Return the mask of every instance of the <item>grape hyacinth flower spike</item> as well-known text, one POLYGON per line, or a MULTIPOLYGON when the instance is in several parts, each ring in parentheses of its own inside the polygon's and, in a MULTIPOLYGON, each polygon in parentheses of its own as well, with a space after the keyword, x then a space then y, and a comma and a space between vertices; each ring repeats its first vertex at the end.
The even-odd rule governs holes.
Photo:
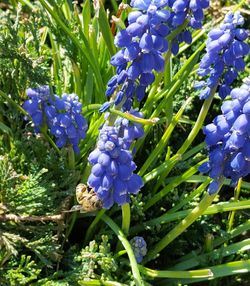
POLYGON ((109 97, 113 95, 115 96, 114 101, 115 105, 122 103, 124 111, 130 110, 135 96, 138 101, 141 101, 144 97, 147 86, 154 82, 155 78, 153 71, 163 71, 164 63, 163 53, 167 51, 168 47, 168 43, 165 38, 169 31, 167 25, 167 21, 170 16, 170 12, 162 9, 167 5, 167 1, 161 0, 163 1, 131 1, 131 7, 139 9, 128 14, 128 27, 125 29, 118 32, 115 38, 115 45, 122 49, 115 54, 111 59, 111 64, 116 67, 118 73, 109 80, 106 95, 109 97))
POLYGON ((124 205, 130 201, 129 194, 134 194, 138 193, 143 185, 143 181, 139 175, 132 173, 136 168, 136 166, 132 159, 130 151, 126 149, 127 146, 126 141, 120 133, 118 127, 104 125, 100 131, 96 149, 90 153, 88 159, 92 167, 91 173, 88 179, 88 185, 93 188, 99 199, 102 201, 103 207, 109 209, 115 202, 119 205, 124 205))
POLYGON ((29 99, 24 102, 23 107, 30 115, 34 124, 35 132, 40 132, 42 127, 47 123, 47 127, 51 134, 55 136, 57 147, 61 148, 68 144, 72 145, 75 153, 79 154, 80 152, 78 145, 81 139, 86 138, 87 123, 85 119, 81 114, 82 106, 77 95, 73 94, 64 94, 60 97, 56 95, 51 94, 48 85, 36 88, 28 88, 27 93, 29 99))
POLYGON ((239 88, 235 88, 230 92, 231 100, 224 101, 221 108, 222 114, 217 116, 212 123, 205 126, 203 131, 206 136, 205 141, 209 154, 209 160, 200 167, 200 172, 208 172, 213 181, 208 188, 208 192, 211 194, 215 193, 218 189, 221 179, 226 178, 231 179, 231 183, 234 187, 240 178, 246 176, 250 173, 250 91, 250 78, 246 78, 243 85, 239 88))
POLYGON ((248 55, 250 49, 248 44, 244 42, 248 36, 246 29, 239 27, 244 24, 244 19, 239 12, 234 12, 236 13, 229 12, 225 17, 223 24, 218 28, 211 30, 208 34, 208 39, 206 43, 206 53, 201 60, 198 75, 203 77, 208 76, 206 80, 203 80, 195 84, 195 88, 201 89, 200 95, 200 99, 207 99, 210 95, 213 88, 219 87, 219 96, 223 99, 230 94, 231 88, 230 86, 237 77, 239 71, 243 71, 245 68, 244 56, 248 55))
POLYGON ((147 253, 147 246, 146 242, 143 237, 137 236, 136 236, 130 240, 130 243, 134 253, 137 263, 141 263, 143 259, 143 258, 147 253))
MULTIPOLYGON (((110 104, 105 103, 99 111, 104 112, 114 103, 116 106, 121 104, 124 111, 130 110, 135 98, 140 102, 144 99, 147 87, 154 82, 155 78, 154 72, 159 72, 163 71, 165 63, 163 55, 169 48, 169 44, 166 38, 167 35, 190 18, 190 26, 196 29, 200 28, 203 17, 203 10, 209 6, 209 1, 203 1, 195 0, 187 1, 179 0, 175 1, 159 0, 144 1, 142 0, 132 0, 131 3, 132 8, 136 9, 129 13, 128 18, 128 24, 127 28, 119 31, 115 38, 115 45, 121 49, 111 58, 111 64, 116 67, 116 74, 109 81, 105 96, 112 97, 110 104)), ((177 54, 179 47, 179 43, 183 41, 190 44, 192 40, 191 32, 185 29, 176 38, 172 45, 172 53, 177 54)))

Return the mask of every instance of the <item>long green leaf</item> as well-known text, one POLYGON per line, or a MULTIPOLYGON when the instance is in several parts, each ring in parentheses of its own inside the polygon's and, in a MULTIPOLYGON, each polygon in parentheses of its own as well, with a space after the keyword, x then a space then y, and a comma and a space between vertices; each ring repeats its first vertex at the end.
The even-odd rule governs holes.
POLYGON ((248 251, 250 248, 250 239, 246 239, 246 240, 241 241, 230 245, 225 247, 223 245, 221 248, 217 249, 214 250, 205 254, 199 255, 183 261, 177 264, 173 267, 170 269, 179 270, 185 270, 199 266, 201 262, 208 261, 215 261, 224 257, 232 255, 238 253, 240 250, 241 252, 248 251))
POLYGON ((101 32, 108 48, 110 55, 111 56, 115 54, 116 50, 112 33, 110 27, 107 16, 107 14, 101 1, 100 2, 100 6, 98 19, 101 32))
MULTIPOLYGON (((170 222, 182 219, 183 218, 189 214, 189 213, 193 210, 189 209, 187 210, 179 211, 175 213, 171 213, 171 214, 167 212, 164 214, 158 217, 145 222, 135 226, 130 229, 130 234, 134 234, 156 225, 164 224, 170 222)), ((240 210, 249 209, 250 207, 250 200, 243 200, 245 201, 235 202, 226 202, 215 204, 211 206, 209 206, 205 212, 204 211, 203 215, 212 215, 218 213, 228 212, 234 210, 240 210)))
POLYGON ((82 44, 77 38, 70 30, 60 17, 59 17, 57 13, 55 13, 46 0, 39 0, 42 5, 48 12, 52 17, 57 24, 68 36, 72 41, 76 47, 83 55, 88 61, 91 66, 96 77, 96 81, 98 88, 101 93, 103 93, 105 89, 101 75, 98 65, 98 61, 97 60, 92 53, 88 41, 82 32, 81 35, 85 48, 84 48, 82 44))
MULTIPOLYGON (((209 278, 208 280, 212 280, 228 276, 237 275, 250 272, 250 259, 243 261, 245 260, 230 262, 225 264, 214 266, 213 266, 209 268, 213 274, 213 277, 209 278)), ((184 279, 178 280, 179 283, 188 284, 195 283, 207 280, 207 278, 200 278, 196 280, 190 279, 184 279)), ((170 285, 168 284, 163 284, 166 285, 170 285)), ((172 285, 174 284, 169 284, 172 285)))

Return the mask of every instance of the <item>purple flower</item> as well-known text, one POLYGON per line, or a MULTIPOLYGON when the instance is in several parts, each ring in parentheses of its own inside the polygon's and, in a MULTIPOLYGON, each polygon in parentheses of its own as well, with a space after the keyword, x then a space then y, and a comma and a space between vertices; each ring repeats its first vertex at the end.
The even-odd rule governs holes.
POLYGON ((249 137, 250 133, 250 86, 250 78, 244 80, 244 84, 240 88, 236 88, 231 91, 231 100, 224 101, 221 108, 222 114, 217 116, 212 123, 205 126, 203 131, 206 136, 205 140, 209 154, 209 161, 200 166, 200 172, 208 172, 210 177, 215 180, 210 185, 208 191, 211 194, 218 190, 219 182, 224 177, 231 179, 232 186, 238 182, 239 178, 246 176, 250 173, 250 141, 249 137))
POLYGON ((143 237, 137 236, 136 236, 130 240, 130 243, 134 253, 135 257, 137 261, 137 263, 141 263, 143 259, 143 258, 147 253, 147 246, 146 242, 143 237))
MULTIPOLYGON (((225 16, 224 22, 221 26, 210 31, 208 35, 208 39, 206 45, 206 53, 201 60, 198 75, 202 76, 209 76, 206 81, 206 84, 202 84, 201 88, 203 88, 200 93, 200 98, 205 99, 209 97, 211 93, 210 92, 212 88, 218 85, 219 96, 223 99, 232 92, 230 86, 237 76, 239 71, 243 71, 245 67, 245 63, 243 57, 249 54, 249 45, 243 41, 246 40, 248 33, 242 28, 238 28, 238 26, 243 24, 244 20, 238 11, 234 13, 230 12, 225 16)), ((198 84, 196 86, 200 88, 198 84)))
MULTIPOLYGON (((160 72, 164 70, 165 61, 163 55, 168 50, 169 46, 166 36, 168 35, 186 20, 194 28, 200 28, 203 17, 203 10, 209 6, 209 1, 192 0, 188 1, 179 0, 175 1, 161 0, 131 0, 131 6, 137 10, 130 12, 128 16, 128 25, 125 29, 118 31, 114 41, 116 46, 121 48, 111 59, 111 64, 116 67, 117 71, 116 75, 110 79, 106 92, 106 96, 113 98, 115 105, 121 104, 124 111, 130 110, 135 99, 139 102, 143 100, 146 94, 146 88, 155 81, 154 72, 160 72)), ((184 42, 190 44, 192 40, 191 32, 186 28, 181 33, 176 36, 171 45, 171 49, 174 54, 177 54, 179 50, 179 43, 184 42)), ((106 105, 99 111, 104 112, 109 105, 106 105)), ((238 67, 242 67, 242 62, 237 62, 238 67)))
MULTIPOLYGON (((104 125, 100 131, 96 149, 90 153, 88 160, 93 167, 92 168, 91 173, 88 179, 88 185, 93 188, 97 195, 102 201, 103 207, 108 209, 115 203, 122 205, 130 201, 129 194, 134 194, 138 193, 143 184, 141 177, 133 173, 136 168, 136 166, 132 159, 132 155, 128 149, 128 143, 122 134, 126 127, 121 130, 119 126, 116 127, 104 125)), ((137 135, 133 134, 133 138, 139 135, 139 131, 137 135)))
POLYGON ((63 94, 62 97, 50 94, 49 87, 45 86, 35 88, 28 88, 27 93, 29 99, 24 102, 23 107, 30 115, 33 121, 35 127, 35 131, 39 132, 43 125, 46 124, 51 134, 56 137, 56 145, 60 148, 64 147, 67 144, 71 144, 75 152, 79 155, 80 151, 78 145, 81 139, 86 138, 87 123, 85 119, 81 114, 82 106, 77 95, 73 94, 63 94))

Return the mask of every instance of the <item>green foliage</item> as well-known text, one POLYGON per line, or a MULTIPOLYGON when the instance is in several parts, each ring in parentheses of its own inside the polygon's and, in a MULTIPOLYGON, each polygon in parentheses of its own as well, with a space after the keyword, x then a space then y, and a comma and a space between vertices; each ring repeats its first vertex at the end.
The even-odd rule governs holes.
POLYGON ((80 255, 74 259, 80 264, 78 268, 81 269, 80 274, 78 277, 79 282, 93 278, 99 278, 103 280, 115 280, 114 277, 115 272, 118 270, 118 265, 114 258, 113 259, 113 254, 110 249, 109 238, 105 234, 101 238, 101 242, 91 241, 88 246, 81 250, 80 255))
POLYGON ((36 263, 32 260, 30 256, 28 256, 22 255, 19 262, 18 263, 12 262, 13 263, 10 262, 7 268, 8 269, 4 277, 0 275, 5 279, 1 281, 1 277, 0 279, 1 285, 5 286, 10 285, 10 286, 23 285, 30 285, 30 283, 37 279, 37 278, 41 271, 36 263))
POLYGON ((41 27, 41 18, 32 17, 32 15, 28 17, 21 9, 19 5, 13 14, 8 10, 5 12, 2 11, 0 17, 0 89, 8 93, 10 93, 18 99, 18 94, 24 94, 26 88, 37 83, 44 84, 48 82, 49 78, 47 73, 48 71, 48 66, 46 62, 46 58, 44 56, 45 52, 42 46, 40 46, 41 37, 39 30, 41 27))
MULTIPOLYGON (((105 100, 105 86, 115 71, 109 63, 110 58, 116 51, 110 19, 121 12, 121 26, 126 22, 127 10, 119 11, 116 1, 85 1, 81 4, 68 0, 38 1, 21 0, 0 2, 0 65, 0 285, 68 286, 91 285, 187 285, 197 282, 203 285, 247 285, 248 277, 240 273, 250 272, 249 259, 249 240, 246 233, 250 230, 249 213, 249 183, 243 182, 239 191, 234 194, 227 179, 211 205, 202 198, 210 181, 208 177, 197 174, 197 168, 206 157, 201 128, 219 113, 221 102, 215 95, 215 101, 203 104, 193 89, 193 82, 197 79, 196 68, 204 49, 205 35, 219 15, 214 7, 233 4, 238 1, 213 1, 204 31, 195 33, 200 37, 191 45, 182 45, 178 55, 169 57, 165 73, 156 75, 156 81, 147 91, 148 97, 143 104, 135 103, 145 114, 146 119, 159 117, 158 123, 144 125, 146 135, 134 145, 135 161, 138 166, 138 171, 143 177, 145 185, 140 194, 131 197, 131 217, 129 206, 121 208, 115 206, 110 210, 91 213, 68 212, 73 205, 78 203, 74 197, 76 185, 80 182, 86 183, 90 168, 86 159, 95 146, 99 128, 105 119, 96 111, 105 100), (80 98, 89 127, 86 139, 80 143, 81 155, 73 158, 70 149, 56 150, 45 134, 33 134, 33 125, 25 119, 21 106, 26 98, 25 91, 28 87, 47 84, 58 94, 75 92, 80 98), (137 264, 128 240, 137 235, 142 235, 146 240, 149 253, 144 261, 149 269, 137 264), (200 269, 209 274, 199 278, 195 276, 200 269)), ((249 59, 248 55, 246 72, 241 74, 237 83, 249 72, 249 59)))

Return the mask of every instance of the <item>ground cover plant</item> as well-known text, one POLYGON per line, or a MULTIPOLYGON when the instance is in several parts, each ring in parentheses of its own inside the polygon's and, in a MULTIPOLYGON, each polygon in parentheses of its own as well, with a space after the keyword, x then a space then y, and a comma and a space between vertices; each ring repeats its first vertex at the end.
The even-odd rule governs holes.
POLYGON ((42 0, 38 1, 15 0, 0 2, 0 285, 246 285, 250 282, 249 197, 250 151, 249 147, 250 121, 250 42, 249 37, 250 15, 249 1, 170 0, 92 1, 42 0))

